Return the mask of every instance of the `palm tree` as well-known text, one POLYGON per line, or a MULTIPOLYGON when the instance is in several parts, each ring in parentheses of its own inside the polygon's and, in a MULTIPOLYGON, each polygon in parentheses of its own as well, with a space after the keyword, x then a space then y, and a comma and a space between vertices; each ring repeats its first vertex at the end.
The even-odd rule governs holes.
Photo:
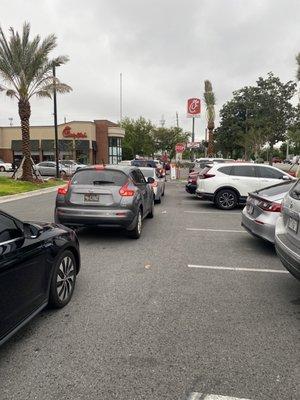
POLYGON ((54 87, 58 93, 65 93, 71 91, 71 87, 61 82, 53 76, 53 66, 60 66, 68 61, 68 56, 60 56, 50 60, 48 56, 51 51, 56 47, 56 36, 52 34, 47 37, 42 41, 39 35, 30 40, 30 24, 25 21, 21 34, 20 34, 10 27, 8 39, 0 26, 0 79, 2 78, 3 84, 0 84, 0 91, 4 91, 7 96, 18 99, 18 110, 21 122, 22 142, 22 150, 24 159, 22 180, 33 180, 32 171, 30 144, 30 130, 29 121, 31 113, 30 100, 32 96, 52 98, 54 87))
POLYGON ((215 103, 215 96, 212 90, 212 85, 210 81, 205 79, 204 84, 205 84, 204 99, 206 107, 207 115, 207 119, 208 141, 208 156, 213 156, 214 152, 213 139, 213 133, 215 126, 215 107, 214 109, 215 103))

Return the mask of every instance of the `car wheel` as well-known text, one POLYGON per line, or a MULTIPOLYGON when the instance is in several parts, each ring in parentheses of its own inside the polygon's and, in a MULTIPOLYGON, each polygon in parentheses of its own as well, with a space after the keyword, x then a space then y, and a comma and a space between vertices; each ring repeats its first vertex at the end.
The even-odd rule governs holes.
POLYGON ((161 197, 159 197, 156 201, 155 199, 155 203, 160 204, 161 202, 161 197))
POLYGON ((60 177, 63 178, 66 176, 66 172, 65 171, 61 171, 60 173, 60 177))
POLYGON ((71 299, 75 287, 76 277, 76 264, 74 256, 72 252, 66 249, 59 258, 56 263, 51 281, 50 291, 49 298, 49 304, 55 308, 61 308, 65 306, 71 299))
POLYGON ((238 203, 238 199, 237 194, 232 190, 228 189, 224 189, 219 191, 215 197, 215 202, 218 207, 224 210, 230 210, 236 207, 238 203))
POLYGON ((3 166, 0 167, 0 172, 5 172, 5 167, 3 166))
POLYGON ((140 238, 142 229, 142 211, 143 210, 139 209, 138 214, 136 219, 136 223, 134 228, 128 232, 129 237, 136 239, 140 238))
POLYGON ((153 218, 154 216, 154 198, 151 205, 151 208, 149 214, 148 212, 147 218, 153 218))

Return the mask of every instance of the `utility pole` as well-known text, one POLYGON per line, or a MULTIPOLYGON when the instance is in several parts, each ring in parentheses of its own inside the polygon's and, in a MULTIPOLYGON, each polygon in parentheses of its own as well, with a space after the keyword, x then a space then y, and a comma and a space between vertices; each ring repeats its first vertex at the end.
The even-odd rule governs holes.
POLYGON ((10 117, 8 118, 10 122, 10 125, 12 128, 13 124, 13 117, 10 117))
MULTIPOLYGON (((195 139, 195 119, 196 118, 192 117, 192 143, 194 143, 195 139)), ((192 148, 191 151, 191 161, 194 161, 194 148, 192 148)))
POLYGON ((179 121, 178 112, 176 112, 176 123, 177 129, 179 126, 179 121))
POLYGON ((122 73, 120 73, 120 123, 122 122, 123 114, 123 101, 122 84, 123 82, 122 77, 122 73))
POLYGON ((54 63, 52 67, 53 69, 53 81, 54 87, 53 92, 54 112, 54 119, 55 139, 55 152, 56 170, 56 178, 59 178, 59 158, 58 139, 58 135, 57 116, 57 105, 56 86, 56 76, 55 65, 54 63))
POLYGON ((162 117, 160 121, 161 125, 161 127, 164 127, 165 123, 164 115, 162 115, 162 117))

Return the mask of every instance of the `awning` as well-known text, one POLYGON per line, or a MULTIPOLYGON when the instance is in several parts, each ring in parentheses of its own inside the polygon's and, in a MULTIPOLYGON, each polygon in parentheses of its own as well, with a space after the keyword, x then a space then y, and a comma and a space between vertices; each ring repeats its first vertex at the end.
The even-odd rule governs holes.
POLYGON ((43 151, 47 151, 49 152, 53 151, 54 152, 55 147, 54 142, 55 144, 54 140, 41 140, 41 148, 43 151))
MULTIPOLYGON (((12 144, 11 147, 13 151, 21 152, 22 150, 22 140, 12 140, 12 144)), ((30 140, 30 145, 31 151, 35 151, 38 152, 39 150, 39 140, 30 140)))

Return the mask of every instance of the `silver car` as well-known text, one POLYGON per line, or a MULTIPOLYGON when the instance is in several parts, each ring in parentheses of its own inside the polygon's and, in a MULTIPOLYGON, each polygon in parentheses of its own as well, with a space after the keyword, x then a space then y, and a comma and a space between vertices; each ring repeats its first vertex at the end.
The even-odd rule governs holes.
POLYGON ((284 181, 282 183, 258 190, 249 194, 244 208, 242 214, 242 226, 251 234, 274 244, 275 240, 275 226, 281 210, 281 203, 284 197, 294 184, 296 181, 284 181))
POLYGON ((155 168, 142 167, 138 168, 141 170, 146 179, 146 180, 150 177, 154 179, 154 182, 150 185, 152 186, 155 197, 155 202, 157 203, 161 203, 161 198, 164 196, 165 192, 165 177, 160 174, 155 168))
POLYGON ((138 168, 131 166, 125 167, 114 165, 108 165, 106 166, 95 166, 79 169, 73 176, 69 182, 68 186, 59 188, 57 194, 55 212, 55 221, 64 225, 74 227, 94 226, 107 227, 121 227, 125 228, 130 236, 136 239, 140 237, 142 229, 142 224, 145 217, 153 218, 154 212, 154 194, 151 185, 155 180, 151 177, 146 181, 144 176, 138 168))
MULTIPOLYGON (((36 164, 34 168, 43 176, 56 176, 56 163, 52 161, 44 161, 37 164, 36 164)), ((68 173, 67 168, 63 165, 60 162, 59 164, 59 172, 61 176, 67 175, 68 173)))
POLYGON ((300 179, 290 190, 286 195, 282 203, 282 212, 276 223, 275 240, 276 251, 281 261, 288 271, 298 279, 300 279, 300 179))

